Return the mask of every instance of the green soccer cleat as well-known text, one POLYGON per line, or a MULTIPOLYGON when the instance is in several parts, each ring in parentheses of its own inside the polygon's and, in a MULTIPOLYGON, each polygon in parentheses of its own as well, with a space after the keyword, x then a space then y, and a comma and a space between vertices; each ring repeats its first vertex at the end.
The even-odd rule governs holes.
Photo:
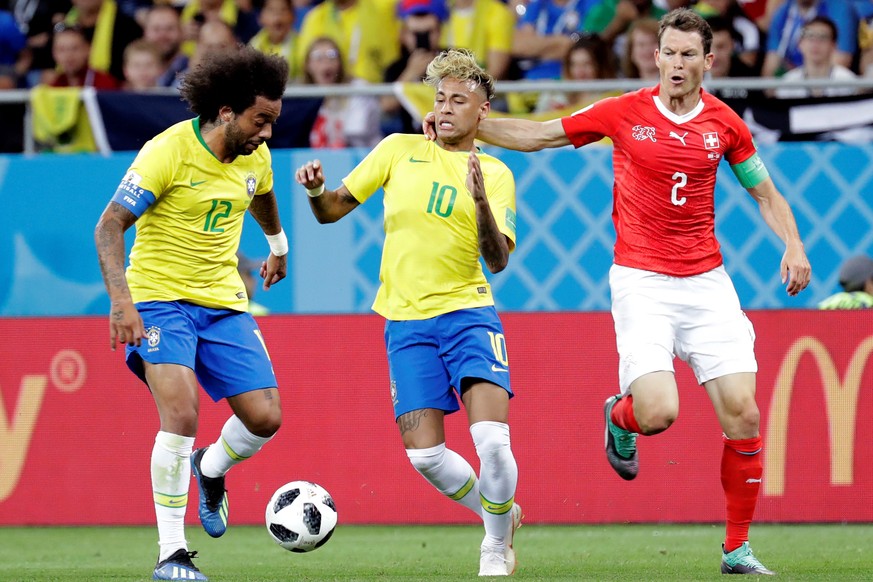
POLYGON ((611 412, 615 404, 622 396, 618 395, 609 397, 604 403, 605 427, 605 448, 608 461, 619 476, 626 480, 633 480, 638 474, 639 466, 636 443, 637 434, 624 429, 614 424, 611 419, 611 412))
POLYGON ((721 574, 773 575, 777 573, 766 568, 753 554, 748 541, 739 547, 731 552, 726 553, 723 546, 723 551, 721 565, 721 574))

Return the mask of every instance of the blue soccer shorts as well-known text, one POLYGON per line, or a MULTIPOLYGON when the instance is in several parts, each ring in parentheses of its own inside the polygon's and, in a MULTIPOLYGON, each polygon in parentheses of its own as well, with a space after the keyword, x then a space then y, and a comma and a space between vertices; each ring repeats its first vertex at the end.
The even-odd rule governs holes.
POLYGON ((200 384, 214 401, 254 390, 276 387, 277 383, 265 344, 254 318, 248 313, 225 309, 214 309, 179 301, 162 302, 150 301, 135 304, 144 322, 146 335, 140 347, 126 346, 126 360, 129 368, 146 384, 143 361, 153 364, 177 364, 192 368, 200 384))
POLYGON ((395 418, 411 411, 426 408, 442 410, 449 414, 459 410, 459 395, 465 379, 480 379, 504 388, 512 398, 505 337, 499 317, 494 306, 455 311, 424 320, 386 321, 385 338, 389 367, 391 394, 395 418))

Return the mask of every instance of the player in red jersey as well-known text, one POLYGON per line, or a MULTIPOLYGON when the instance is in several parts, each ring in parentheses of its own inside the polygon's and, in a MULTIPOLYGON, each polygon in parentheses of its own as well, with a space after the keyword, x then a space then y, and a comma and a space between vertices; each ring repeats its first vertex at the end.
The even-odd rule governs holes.
MULTIPOLYGON (((610 284, 620 366, 620 394, 607 399, 604 408, 607 459, 623 479, 632 480, 638 472, 636 435, 654 435, 667 429, 678 417, 679 399, 672 361, 676 355, 689 364, 711 399, 725 436, 720 476, 726 498, 727 524, 720 571, 727 574, 772 574, 751 552, 747 537, 762 477, 762 444, 755 393, 754 331, 740 307, 736 292, 726 272, 714 231, 714 189, 718 164, 725 158, 740 182, 757 202, 765 222, 786 245, 779 272, 789 295, 796 295, 808 285, 812 273, 789 205, 776 188, 756 150, 749 129, 731 109, 701 88, 702 75, 712 67, 711 28, 698 14, 681 8, 662 17, 655 59, 660 71, 660 85, 600 101, 564 119, 543 122, 515 119, 485 119, 480 124, 477 138, 499 146, 524 151, 569 145, 577 147, 608 137, 614 142, 614 223, 617 234, 610 284)), ((425 119, 425 131, 432 134, 432 120, 425 119)))

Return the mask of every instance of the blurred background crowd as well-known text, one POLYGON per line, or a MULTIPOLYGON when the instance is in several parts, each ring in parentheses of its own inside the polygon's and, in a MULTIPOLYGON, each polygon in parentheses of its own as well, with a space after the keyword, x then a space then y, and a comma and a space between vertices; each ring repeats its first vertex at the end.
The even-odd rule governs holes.
MULTIPOLYGON (((294 84, 335 85, 421 80, 428 62, 443 48, 464 47, 472 50, 485 68, 498 80, 536 80, 657 79, 658 72, 652 56, 657 44, 658 18, 672 8, 688 5, 708 19, 714 32, 712 77, 770 77, 842 80, 860 76, 873 77, 873 0, 187 0, 0 0, 0 89, 31 89, 37 87, 93 87, 100 90, 145 91, 178 86, 181 77, 207 54, 232 50, 243 44, 287 58, 294 84)), ((396 96, 326 98, 309 138, 313 147, 337 148, 374 145, 385 133, 420 131, 396 96)), ((511 113, 537 114, 581 107, 605 95, 597 92, 545 92, 504 95, 494 108, 511 113)), ((837 97, 858 92, 857 88, 837 85, 819 88, 787 87, 761 93, 762 98, 837 97)), ((732 95, 726 90, 725 97, 753 98, 747 91, 732 95)))

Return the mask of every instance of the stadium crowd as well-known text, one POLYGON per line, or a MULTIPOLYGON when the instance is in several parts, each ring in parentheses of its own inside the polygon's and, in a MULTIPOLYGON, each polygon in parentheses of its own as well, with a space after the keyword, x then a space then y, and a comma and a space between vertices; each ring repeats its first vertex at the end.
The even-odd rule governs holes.
MULTIPOLYGON (((471 48, 483 67, 497 80, 658 79, 652 54, 657 45, 657 19, 674 7, 690 6, 706 18, 713 29, 715 61, 709 78, 762 76, 795 79, 873 77, 873 1, 855 0, 187 0, 0 0, 0 89, 46 87, 92 87, 102 90, 148 91, 157 87, 178 87, 179 79, 208 54, 248 44, 264 52, 282 55, 289 62, 292 84, 372 83, 421 80, 426 66, 441 48, 471 48)), ((353 100, 327 99, 310 136, 315 148, 375 144, 383 134, 420 130, 396 97, 357 97, 353 100)), ((546 114, 582 107, 605 95, 588 92, 503 95, 493 108, 518 114, 546 114)), ((814 90, 788 87, 761 96, 784 98, 841 96, 858 91, 851 87, 837 86, 814 90)), ((718 97, 753 97, 747 92, 723 91, 718 97)))

